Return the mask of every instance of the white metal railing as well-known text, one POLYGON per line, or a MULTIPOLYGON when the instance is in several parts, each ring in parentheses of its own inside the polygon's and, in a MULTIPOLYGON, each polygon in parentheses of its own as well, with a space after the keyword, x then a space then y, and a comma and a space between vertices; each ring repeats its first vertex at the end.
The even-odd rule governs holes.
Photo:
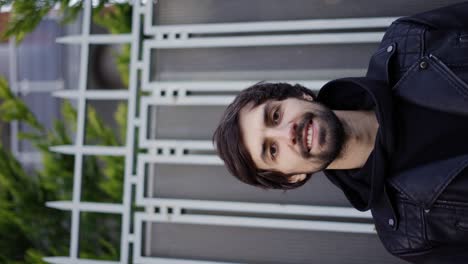
MULTIPOLYGON (((183 82, 150 82, 143 90, 152 92, 150 96, 143 98, 142 103, 146 105, 157 102, 157 105, 227 105, 233 101, 235 94, 244 88, 256 83, 256 81, 235 81, 187 82, 183 82), (209 95, 209 92, 213 93, 218 92, 229 92, 233 95, 209 95), (203 93, 208 95, 196 95, 196 93, 203 93)), ((320 90, 318 89, 328 81, 326 80, 317 80, 313 81, 309 80, 290 80, 287 82, 300 83, 313 90, 320 90)))
MULTIPOLYGON (((70 210, 72 215, 70 255, 44 258, 48 263, 82 263, 86 264, 109 263, 216 263, 207 261, 148 257, 152 237, 146 236, 144 254, 142 238, 151 231, 151 223, 178 223, 237 226, 242 227, 294 229, 334 232, 363 233, 376 233, 372 224, 355 222, 348 219, 371 219, 370 213, 362 213, 350 208, 321 206, 287 205, 260 203, 175 199, 164 199, 160 197, 146 197, 145 192, 152 192, 153 184, 151 176, 146 182, 145 177, 154 173, 150 165, 149 173, 145 174, 145 165, 153 163, 207 165, 219 166, 223 163, 213 154, 213 146, 209 140, 172 140, 160 138, 153 139, 147 135, 148 126, 154 130, 158 120, 148 120, 149 110, 154 116, 158 106, 171 105, 228 105, 241 88, 254 83, 253 81, 183 82, 159 82, 150 80, 150 52, 155 49, 232 47, 251 46, 379 42, 385 27, 396 18, 368 18, 241 23, 159 26, 152 24, 154 1, 133 1, 132 33, 120 35, 90 35, 91 0, 85 0, 81 35, 61 37, 57 41, 64 44, 80 45, 81 53, 79 82, 76 90, 59 89, 53 95, 60 98, 72 98, 77 100, 77 131, 74 145, 51 147, 52 151, 75 155, 73 197, 71 201, 49 201, 47 206, 61 210, 70 210), (125 157, 125 169, 123 199, 121 204, 81 202, 81 180, 83 155, 116 155, 125 157), (122 216, 120 261, 83 260, 78 258, 79 214, 84 211, 117 214, 122 216), (86 90, 89 44, 110 44, 114 43, 131 43, 130 85, 128 90, 114 90, 110 91, 86 90), (86 99, 111 100, 126 100, 128 104, 127 136, 125 145, 116 147, 88 146, 84 144, 84 132, 86 99), (303 220, 299 217, 334 217, 337 221, 303 220), (144 212, 131 213, 133 194, 137 206, 144 208, 144 212), (183 213, 184 210, 209 210, 212 214, 196 214, 183 213), (222 212, 239 213, 248 213, 254 216, 225 216, 222 212), (337 33, 318 33, 313 31, 331 29, 348 31, 337 33), (146 92, 141 98, 139 104, 139 117, 136 110, 139 90, 146 92), (137 163, 133 163, 136 149, 146 149, 147 153, 137 153, 137 163), (139 145, 135 145, 135 128, 139 128, 139 145), (141 26, 148 39, 140 39, 141 26), (129 228, 133 218, 134 232, 129 228), (215 95, 219 91, 230 95, 215 95), (204 150, 204 155, 192 153, 204 150), (262 213, 276 216, 261 217, 262 213), (238 32, 246 35, 233 37, 238 32), (131 191, 134 185, 136 194, 131 191), (376 32, 367 32, 373 28, 376 32), (144 55, 139 59, 140 51, 144 55), (339 221, 340 217, 347 220, 339 221), (130 248, 133 253, 130 257, 130 248)), ((316 91, 328 80, 295 80, 316 91)))

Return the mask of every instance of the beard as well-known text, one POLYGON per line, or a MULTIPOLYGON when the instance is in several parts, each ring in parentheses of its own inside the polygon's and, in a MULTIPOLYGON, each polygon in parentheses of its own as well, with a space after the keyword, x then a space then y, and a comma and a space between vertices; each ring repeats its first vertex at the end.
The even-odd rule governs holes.
POLYGON ((321 164, 320 168, 316 171, 320 171, 325 169, 336 159, 337 159, 342 152, 346 135, 345 130, 342 123, 332 110, 316 102, 313 102, 321 107, 313 112, 309 112, 305 113, 303 118, 296 129, 300 131, 296 136, 296 142, 301 142, 300 146, 302 158, 310 160, 312 162, 321 164), (318 145, 319 153, 309 153, 308 149, 303 143, 303 134, 302 132, 311 121, 317 123, 318 145))

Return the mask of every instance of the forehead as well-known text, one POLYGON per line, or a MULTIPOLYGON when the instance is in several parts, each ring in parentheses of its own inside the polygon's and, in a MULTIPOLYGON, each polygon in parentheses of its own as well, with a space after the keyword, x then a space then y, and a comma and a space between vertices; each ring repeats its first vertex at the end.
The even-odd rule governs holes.
POLYGON ((239 121, 240 131, 242 135, 242 139, 245 146, 256 166, 260 168, 262 163, 263 163, 260 157, 261 155, 262 145, 263 141, 262 136, 262 132, 264 128, 263 116, 264 110, 266 104, 272 101, 267 101, 255 107, 252 102, 243 107, 239 113, 239 121))

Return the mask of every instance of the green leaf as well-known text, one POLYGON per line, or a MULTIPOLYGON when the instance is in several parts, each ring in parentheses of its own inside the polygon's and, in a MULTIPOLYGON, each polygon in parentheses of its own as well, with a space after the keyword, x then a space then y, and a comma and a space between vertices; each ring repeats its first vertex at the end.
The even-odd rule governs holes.
POLYGON ((103 125, 103 121, 97 114, 96 110, 92 107, 88 107, 87 122, 86 131, 86 135, 90 141, 94 141, 96 145, 97 144, 101 144, 107 146, 114 146, 118 145, 117 137, 116 136, 112 129, 103 125))
POLYGON ((93 21, 97 24, 107 29, 110 33, 115 34, 122 34, 131 32, 132 18, 132 6, 128 3, 118 3, 104 9, 102 4, 101 8, 98 7, 93 13, 93 21))
POLYGON ((54 122, 54 128, 56 135, 58 138, 60 142, 60 145, 65 145, 72 144, 72 141, 68 135, 65 125, 63 122, 56 120, 54 122))
POLYGON ((70 1, 68 0, 62 0, 61 3, 60 10, 62 14, 62 19, 61 24, 66 24, 74 21, 77 17, 83 7, 83 1, 79 1, 72 5, 70 5, 70 1))
POLYGON ((114 119, 115 119, 118 126, 119 136, 119 142, 123 145, 126 141, 127 120, 127 113, 128 107, 127 109, 127 104, 123 103, 121 103, 117 106, 117 110, 114 114, 114 119))
POLYGON ((61 111, 63 118, 64 118, 65 126, 69 128, 74 132, 76 131, 77 117, 77 113, 69 101, 63 101, 61 111))
POLYGON ((7 28, 4 34, 4 38, 15 36, 17 43, 21 42, 25 38, 26 34, 31 32, 35 29, 42 19, 53 7, 58 0, 49 0, 38 1, 24 0, 17 0, 13 2, 10 20, 8 23, 7 28))
POLYGON ((117 68, 120 74, 122 82, 124 83, 127 88, 129 84, 129 76, 130 72, 129 65, 130 67, 131 50, 131 46, 127 44, 123 46, 122 53, 113 55, 116 56, 117 60, 117 68))
POLYGON ((43 135, 41 135, 34 133, 18 132, 17 136, 19 140, 25 140, 35 143, 33 142, 38 142, 42 141, 43 137, 43 135))
POLYGON ((39 251, 34 249, 30 249, 26 251, 25 261, 26 263, 35 264, 46 264, 46 262, 42 259, 45 257, 42 252, 39 251))
POLYGON ((11 92, 10 88, 6 79, 0 76, 0 99, 6 100, 9 99, 13 98, 13 94, 11 92))
MULTIPOLYGON (((104 10, 96 10, 93 14, 93 21, 97 24, 107 29, 110 33, 115 34, 121 34, 130 33, 132 30, 131 26, 132 24, 132 6, 128 3, 119 3, 112 6, 104 10)), ((123 45, 122 51, 118 53, 114 53, 117 63, 117 68, 120 74, 121 79, 127 88, 129 84, 129 69, 131 49, 129 44, 123 45)))
POLYGON ((16 121, 20 121, 24 122, 29 125, 41 132, 45 131, 44 130, 43 126, 39 123, 34 115, 28 108, 22 100, 12 94, 6 81, 3 77, 0 77, 0 99, 4 99, 0 103, 0 120, 7 122, 16 121))

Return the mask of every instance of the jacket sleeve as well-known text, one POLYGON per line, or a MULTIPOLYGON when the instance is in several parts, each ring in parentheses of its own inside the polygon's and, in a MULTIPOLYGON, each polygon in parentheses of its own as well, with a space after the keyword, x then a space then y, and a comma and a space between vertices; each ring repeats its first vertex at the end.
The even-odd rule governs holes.
POLYGON ((468 258, 468 254, 467 245, 462 246, 454 244, 456 245, 445 245, 438 247, 434 248, 427 252, 422 254, 416 254, 400 256, 399 257, 411 263, 420 264, 446 264, 463 263, 467 263, 468 258))
POLYGON ((437 30, 438 29, 468 29, 468 1, 437 9, 407 17, 402 17, 396 21, 411 22, 425 25, 437 30))

